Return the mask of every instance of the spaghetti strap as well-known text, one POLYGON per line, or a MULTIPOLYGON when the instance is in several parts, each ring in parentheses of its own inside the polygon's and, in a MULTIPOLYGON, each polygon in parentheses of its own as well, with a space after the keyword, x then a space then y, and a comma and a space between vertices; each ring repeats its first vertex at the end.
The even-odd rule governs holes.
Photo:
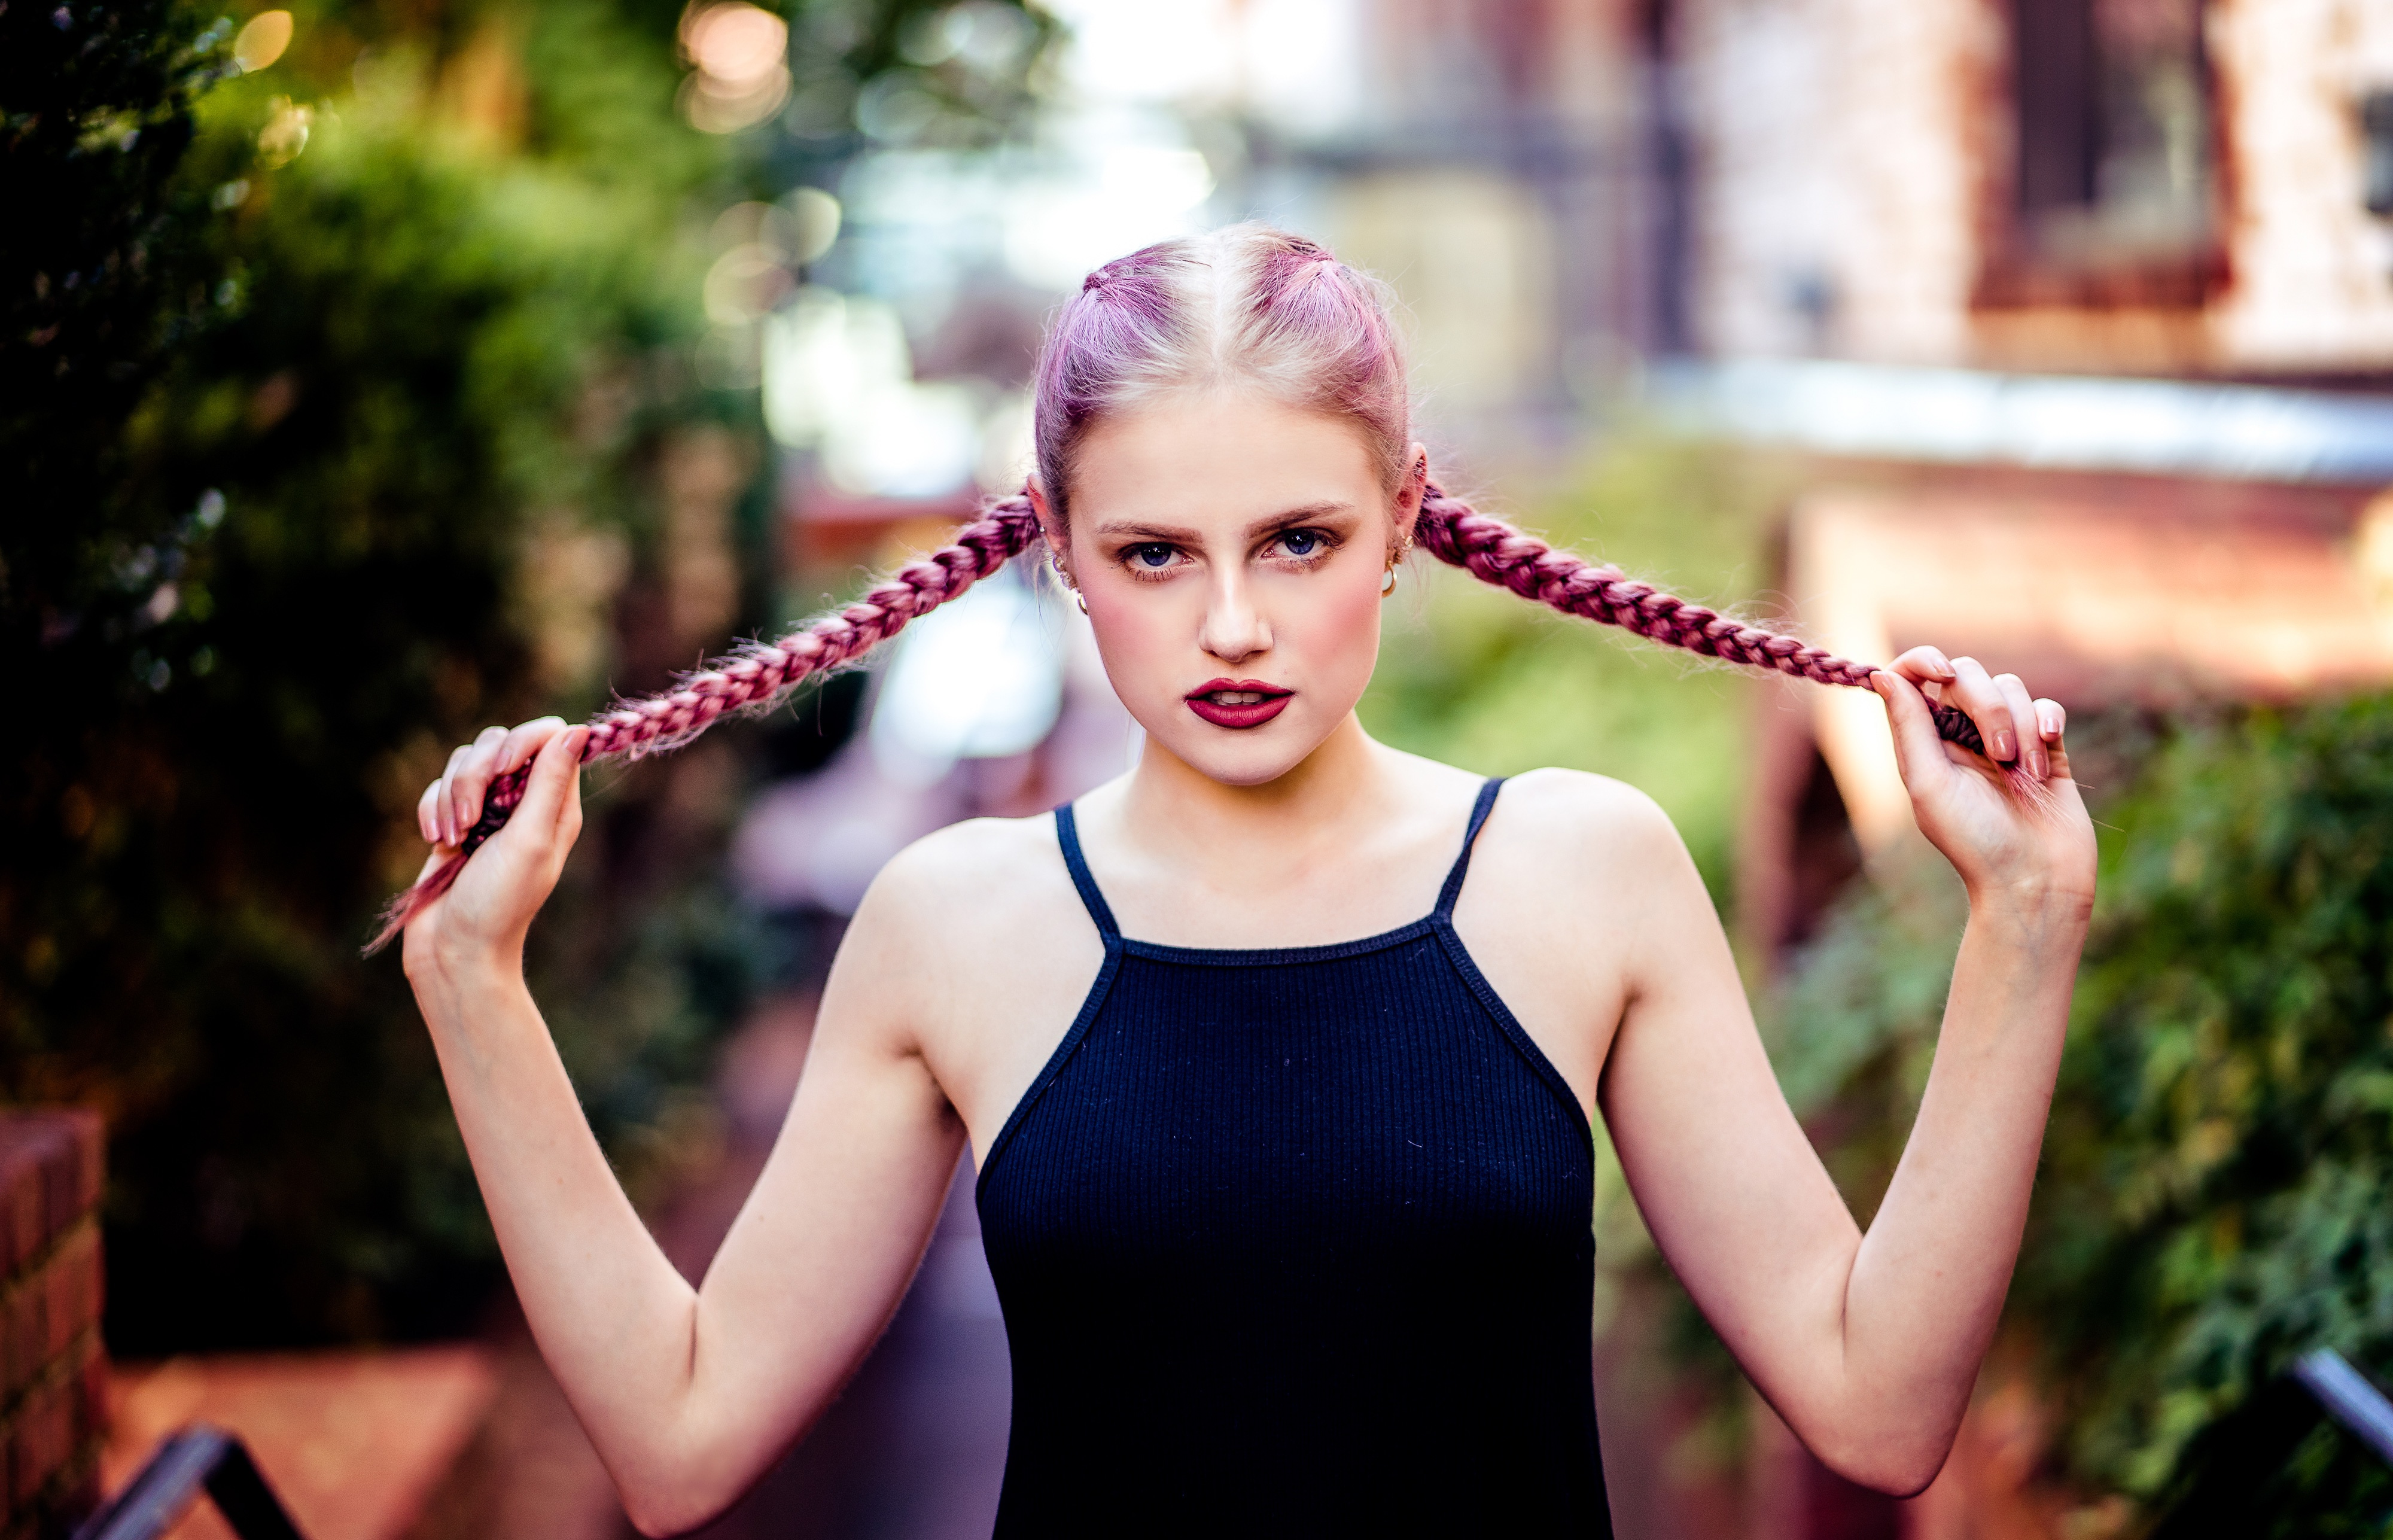
POLYGON ((1483 785, 1478 794, 1460 853, 1442 888, 1434 913, 1436 918, 1449 922, 1467 873, 1475 842, 1492 809, 1504 777, 1490 777, 1483 785))
POLYGON ((1108 945, 1120 940, 1118 926, 1087 865, 1078 838, 1074 806, 1068 803, 1056 807, 1053 815, 1059 844, 1076 887, 1102 936, 1108 945))

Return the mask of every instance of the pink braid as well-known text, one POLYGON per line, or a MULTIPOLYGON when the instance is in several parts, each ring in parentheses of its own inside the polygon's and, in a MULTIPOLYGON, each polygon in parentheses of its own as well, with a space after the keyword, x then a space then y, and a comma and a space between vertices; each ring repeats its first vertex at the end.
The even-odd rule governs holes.
MULTIPOLYGON (((672 690, 618 706, 594 719, 582 762, 641 757, 687 743, 726 713, 768 711, 804 678, 855 662, 912 620, 953 598, 1040 538, 1040 526, 1027 490, 993 502, 947 547, 906 566, 856 602, 772 643, 752 643, 681 679, 672 690)), ((1549 545, 1445 494, 1432 484, 1424 498, 1417 529, 1419 542, 1434 555, 1487 581, 1580 618, 1618 626, 1665 645, 1829 685, 1866 688, 1874 670, 1788 637, 1754 628, 1549 545)), ((503 827, 523 796, 528 767, 496 779, 486 792, 483 815, 452 855, 386 906, 368 956, 386 946, 420 910, 448 890, 474 851, 503 827)), ((1975 724, 1959 710, 1938 703, 1933 709, 1941 736, 1978 753, 1984 750, 1975 724)))
MULTIPOLYGON (((1760 630, 1628 578, 1618 568, 1560 551, 1449 496, 1432 483, 1426 490, 1417 526, 1417 540, 1434 555, 1483 580, 1574 616, 1617 626, 1667 646, 1829 685, 1868 688, 1874 667, 1847 660, 1798 639, 1760 630)), ((1982 754, 1982 739, 1966 712, 1940 703, 1932 707, 1941 737, 1982 754)))
MULTIPOLYGON (((989 502, 979 519, 959 530, 954 542, 901 568, 854 603, 813 621, 774 643, 751 643, 681 678, 673 688, 636 701, 624 701, 594 718, 582 762, 643 757, 684 745, 726 714, 767 712, 807 677, 852 664, 913 620, 959 595, 1041 537, 1027 487, 1023 492, 989 502)), ((389 943, 415 914, 448 890, 473 852, 503 827, 523 797, 530 766, 496 779, 486 792, 483 814, 455 854, 386 906, 380 928, 364 951, 370 956, 389 943)))

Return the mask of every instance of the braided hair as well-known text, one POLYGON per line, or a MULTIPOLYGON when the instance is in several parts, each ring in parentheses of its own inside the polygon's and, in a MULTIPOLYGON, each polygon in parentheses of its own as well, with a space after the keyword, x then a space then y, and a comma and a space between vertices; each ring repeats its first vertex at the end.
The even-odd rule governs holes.
MULTIPOLYGON (((1057 314, 1039 359, 1033 443, 1052 514, 1067 520, 1072 462, 1087 433, 1104 417, 1175 392, 1228 383, 1262 390, 1291 406, 1338 415, 1357 424, 1392 490, 1408 469, 1409 402, 1386 289, 1310 240, 1248 224, 1143 250, 1098 268, 1057 314)), ((593 719, 582 762, 639 758, 687 743, 725 715, 769 712, 809 677, 848 665, 1044 539, 1028 489, 990 502, 948 545, 898 569, 854 601, 775 641, 749 643, 645 698, 620 702, 593 719)), ((1833 685, 1866 688, 1876 669, 1691 603, 1538 540, 1429 485, 1414 530, 1421 548, 1484 581, 1576 617, 1619 627, 1667 646, 1833 685)), ((529 765, 493 781, 480 818, 451 856, 388 904, 368 952, 377 951, 452 884, 470 855, 506 823, 529 782, 529 765)), ((1941 703, 1932 708, 1941 736, 1976 752, 1984 748, 1967 714, 1941 703)))

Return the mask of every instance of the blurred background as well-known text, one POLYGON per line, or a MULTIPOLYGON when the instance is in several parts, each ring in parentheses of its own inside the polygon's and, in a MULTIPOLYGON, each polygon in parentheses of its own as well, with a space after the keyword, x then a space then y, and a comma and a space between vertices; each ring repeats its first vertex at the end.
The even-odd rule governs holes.
MULTIPOLYGON (((850 594, 1025 473, 1028 368, 1045 315, 1092 264, 1155 240, 1255 215, 1323 239, 1400 293, 1424 427, 1447 484, 1560 542, 1867 659, 1927 640, 2019 672, 2062 701, 2104 843, 2104 883, 2030 1234, 2002 1337, 1951 1465, 1926 1495, 1896 1504, 1837 1482, 1777 1425, 1678 1292, 1603 1154, 1594 1355, 1616 1525, 1628 1536, 2385 1534, 2393 1474, 2282 1377, 2312 1348, 2393 1369, 2393 7, 2385 0, 331 0, 226 14, 186 0, 19 0, 1 8, 0 637, 15 698, 0 786, 0 1243, 6 1533, 37 1533, 126 1481, 166 1431, 198 1418, 238 1429, 312 1535, 624 1536, 608 1484, 523 1331, 396 958, 358 959, 373 910, 421 862, 411 808, 452 746, 488 723, 587 711, 850 594)), ((847 913, 888 855, 953 818, 1040 811, 1123 770, 1137 749, 1079 616, 1017 570, 776 715, 593 783, 589 830, 534 938, 533 981, 600 1139, 677 1264, 697 1276, 753 1179, 803 1063, 815 992, 847 913)), ((1675 816, 1729 922, 1789 1095, 1864 1220, 1888 1181, 1924 1077, 1964 903, 1912 829, 1874 700, 1696 668, 1417 563, 1363 717, 1381 738, 1489 774, 1563 763, 1627 778, 1675 816)), ((892 1332, 822 1427, 713 1535, 986 1535, 1006 1440, 1006 1349, 965 1185, 892 1332)))

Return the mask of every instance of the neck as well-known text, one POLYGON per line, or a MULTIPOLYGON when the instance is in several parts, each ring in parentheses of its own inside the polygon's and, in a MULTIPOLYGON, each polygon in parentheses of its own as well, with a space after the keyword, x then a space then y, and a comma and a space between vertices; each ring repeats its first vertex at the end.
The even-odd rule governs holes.
POLYGON ((1353 849, 1362 831, 1382 827, 1403 805, 1386 755, 1351 713, 1311 754, 1278 778, 1254 785, 1229 785, 1204 776, 1150 738, 1119 803, 1120 834, 1148 856, 1201 870, 1272 871, 1327 849, 1353 849))

